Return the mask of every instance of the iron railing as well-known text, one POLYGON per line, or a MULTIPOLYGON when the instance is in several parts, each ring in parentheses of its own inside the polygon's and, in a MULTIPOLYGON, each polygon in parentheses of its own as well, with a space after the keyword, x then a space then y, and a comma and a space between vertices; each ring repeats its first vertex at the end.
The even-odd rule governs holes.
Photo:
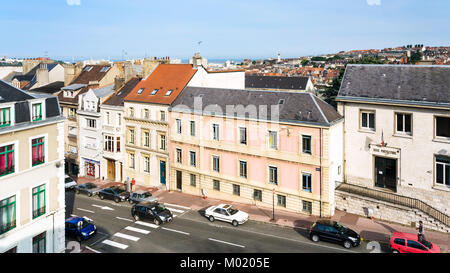
POLYGON ((436 220, 444 224, 448 227, 450 227, 450 216, 449 216, 420 200, 413 198, 396 194, 394 193, 363 187, 361 186, 351 184, 345 183, 339 183, 335 190, 337 190, 358 195, 382 201, 388 202, 393 204, 398 205, 404 206, 413 209, 417 209, 427 214, 436 220))

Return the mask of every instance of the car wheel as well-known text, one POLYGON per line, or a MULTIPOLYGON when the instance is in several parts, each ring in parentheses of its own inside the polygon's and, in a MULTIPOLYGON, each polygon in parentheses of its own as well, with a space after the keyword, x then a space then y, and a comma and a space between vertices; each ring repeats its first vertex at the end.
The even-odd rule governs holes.
POLYGON ((233 226, 236 227, 238 226, 238 222, 235 220, 233 220, 232 223, 233 226))
POLYGON ((140 219, 138 215, 137 214, 133 216, 135 220, 135 221, 139 221, 140 219))
POLYGON ((88 197, 92 197, 93 194, 90 192, 86 195, 88 195, 88 197))
POLYGON ((318 242, 319 240, 319 236, 314 234, 314 235, 311 236, 311 240, 314 242, 318 242))
POLYGON ((76 194, 80 194, 80 190, 77 189, 76 192, 76 194))
POLYGON ((120 199, 117 197, 115 197, 114 200, 117 204, 118 203, 120 202, 120 199))
POLYGON ((394 249, 393 251, 392 249, 392 253, 398 254, 399 252, 399 251, 394 249))
POLYGON ((99 197, 102 201, 104 198, 104 196, 100 194, 99 197))
POLYGON ((215 220, 216 219, 212 216, 210 216, 209 219, 210 222, 214 222, 215 220))
POLYGON ((347 241, 344 242, 344 246, 346 249, 350 249, 352 245, 352 243, 351 242, 347 240, 347 241))
POLYGON ((154 221, 153 221, 155 225, 160 225, 161 224, 159 220, 155 218, 154 221))

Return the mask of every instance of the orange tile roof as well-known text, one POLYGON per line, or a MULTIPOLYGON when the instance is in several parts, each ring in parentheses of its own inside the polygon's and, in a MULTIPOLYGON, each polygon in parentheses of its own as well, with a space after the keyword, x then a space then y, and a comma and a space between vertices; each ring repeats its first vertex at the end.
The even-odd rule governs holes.
POLYGON ((153 72, 149 76, 147 79, 143 80, 126 96, 124 100, 127 101, 144 102, 160 104, 169 105, 174 101, 183 89, 186 86, 197 71, 191 64, 159 64, 153 72), (155 95, 151 95, 154 89, 159 89, 155 95), (172 93, 168 96, 166 96, 166 92, 172 89, 172 93), (138 92, 141 88, 143 90, 139 95, 138 92))

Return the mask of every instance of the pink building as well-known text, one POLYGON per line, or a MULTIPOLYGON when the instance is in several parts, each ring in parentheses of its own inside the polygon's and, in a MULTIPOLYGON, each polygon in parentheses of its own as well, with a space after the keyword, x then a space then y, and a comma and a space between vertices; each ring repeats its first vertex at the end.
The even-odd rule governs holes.
POLYGON ((304 92, 285 92, 186 87, 169 108, 170 148, 169 152, 171 189, 191 194, 241 202, 253 203, 263 206, 272 206, 273 200, 277 209, 283 209, 320 216, 329 216, 334 214, 334 183, 342 180, 342 145, 343 137, 342 117, 329 105, 314 95, 304 92))

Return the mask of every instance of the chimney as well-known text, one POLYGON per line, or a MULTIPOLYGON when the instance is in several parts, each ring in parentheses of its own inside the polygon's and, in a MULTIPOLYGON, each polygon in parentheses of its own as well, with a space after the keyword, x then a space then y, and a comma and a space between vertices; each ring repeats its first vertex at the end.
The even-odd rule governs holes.
POLYGON ((125 82, 125 79, 121 77, 117 77, 115 78, 114 87, 114 91, 116 91, 120 89, 120 88, 124 86, 125 82))
POLYGON ((48 84, 49 82, 49 72, 47 66, 47 64, 41 63, 39 66, 39 68, 36 73, 37 81, 36 87, 40 87, 48 84))

